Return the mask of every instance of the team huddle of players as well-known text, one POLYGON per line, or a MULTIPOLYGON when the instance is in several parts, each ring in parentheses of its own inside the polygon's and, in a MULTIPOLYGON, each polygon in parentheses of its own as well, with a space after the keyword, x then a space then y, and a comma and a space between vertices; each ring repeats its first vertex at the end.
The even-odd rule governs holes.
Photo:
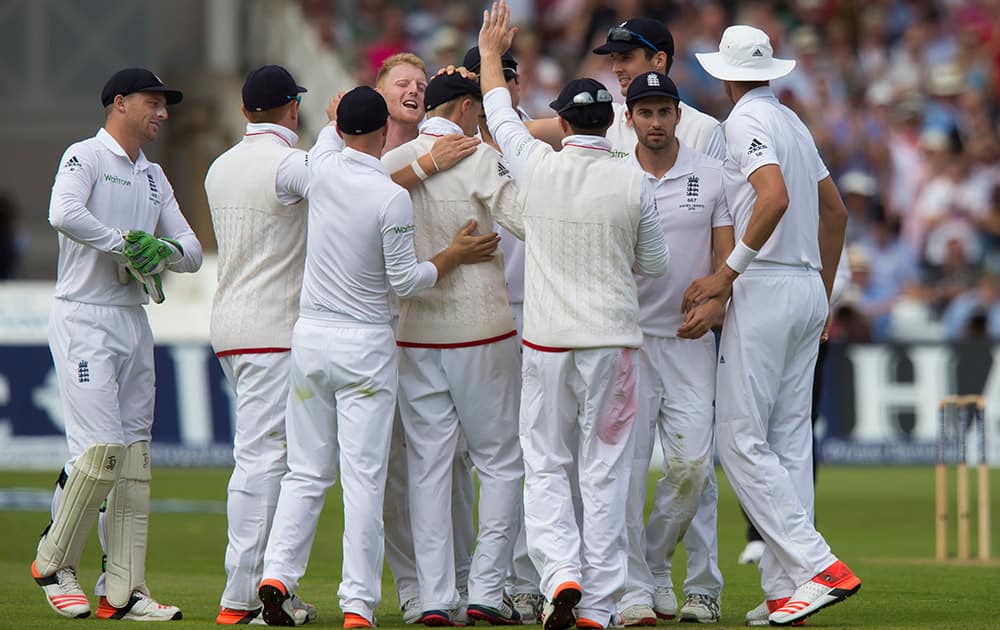
MULTIPOLYGON (((315 619, 316 608, 297 597, 327 491, 339 476, 344 496, 343 579, 338 590, 345 628, 372 628, 380 601, 383 560, 390 565, 405 622, 432 626, 543 623, 546 630, 655 625, 657 618, 718 622, 722 584, 716 549, 715 450, 747 514, 768 543, 760 568, 764 602, 746 614, 747 625, 790 625, 857 592, 861 582, 832 552, 812 523, 810 395, 812 374, 843 239, 846 211, 806 128, 774 96, 767 82, 790 72, 795 62, 773 58, 767 35, 746 25, 727 28, 718 51, 698 58, 735 104, 725 126, 684 103, 668 74, 674 51, 671 34, 661 22, 638 17, 613 28, 595 53, 609 56, 626 104, 593 78, 571 80, 551 105, 557 117, 531 121, 521 111, 508 8, 500 1, 485 13, 478 44, 459 67, 428 79, 421 59, 407 53, 387 59, 372 88, 358 87, 332 100, 326 125, 309 153, 295 148, 301 86, 279 65, 251 71, 242 90, 247 135, 212 164, 204 180, 219 248, 218 288, 213 305, 210 340, 236 397, 235 467, 228 488, 227 578, 216 623, 297 626, 315 619), (656 432, 666 462, 649 521, 644 523, 646 480, 656 432), (670 560, 682 539, 689 559, 682 603, 674 596, 670 560), (473 522, 473 469, 479 478, 478 528, 473 522), (718 351, 711 329, 723 326, 718 351)), ((53 190, 49 221, 60 233, 60 261, 50 341, 60 385, 70 449, 32 572, 53 610, 65 617, 87 617, 90 604, 76 579, 76 566, 100 504, 109 501, 99 520, 108 567, 97 584, 98 618, 179 620, 180 608, 157 603, 144 583, 152 406, 152 343, 142 304, 163 299, 160 273, 197 271, 202 253, 161 170, 141 153, 181 95, 145 69, 128 69, 111 77, 102 95, 107 121, 97 136, 67 148, 53 190)))

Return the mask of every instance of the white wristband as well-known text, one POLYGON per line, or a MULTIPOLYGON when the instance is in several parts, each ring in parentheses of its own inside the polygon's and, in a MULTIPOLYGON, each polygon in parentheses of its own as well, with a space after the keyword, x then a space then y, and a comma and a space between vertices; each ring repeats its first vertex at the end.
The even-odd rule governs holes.
POLYGON ((726 265, 728 266, 739 274, 742 274, 758 254, 759 252, 749 248, 741 239, 736 245, 734 249, 726 260, 726 265))
POLYGON ((419 164, 416 158, 410 165, 412 169, 420 181, 425 181, 428 177, 427 173, 425 172, 419 164))

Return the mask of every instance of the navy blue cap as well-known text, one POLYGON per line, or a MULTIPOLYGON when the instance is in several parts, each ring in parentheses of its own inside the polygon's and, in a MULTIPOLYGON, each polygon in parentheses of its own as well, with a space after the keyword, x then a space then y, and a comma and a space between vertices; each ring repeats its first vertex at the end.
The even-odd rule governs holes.
MULTIPOLYGON (((467 69, 473 72, 480 73, 481 58, 478 46, 474 46, 468 50, 465 54, 462 65, 467 69)), ((518 63, 514 58, 511 51, 507 50, 501 57, 502 68, 517 71, 518 63)))
POLYGON ((678 91, 673 81, 663 74, 651 71, 633 78, 628 88, 626 96, 626 104, 630 105, 638 100, 649 97, 663 97, 672 99, 680 102, 678 91))
POLYGON ((337 126, 343 134, 352 135, 361 135, 373 132, 385 126, 389 115, 386 103, 383 96, 369 86, 360 86, 349 91, 342 98, 337 108, 337 126))
POLYGON ((653 52, 663 51, 672 57, 674 53, 674 43, 672 35, 663 22, 655 19, 641 17, 627 20, 609 30, 606 43, 592 51, 597 54, 609 54, 613 52, 623 52, 639 48, 644 48, 653 52))
POLYGON ((168 87, 152 72, 143 68, 128 68, 119 71, 110 77, 102 89, 101 100, 104 107, 110 105, 118 94, 125 96, 137 92, 159 92, 164 94, 168 105, 174 105, 180 102, 183 97, 182 92, 168 87))
POLYGON ((276 65, 266 65, 251 71, 247 76, 242 89, 243 106, 249 111, 258 112, 276 108, 284 105, 296 98, 299 93, 307 92, 306 88, 299 86, 286 68, 276 65))
POLYGON ((429 111, 454 99, 465 96, 472 96, 478 99, 482 98, 480 86, 476 81, 463 77, 457 72, 453 74, 443 74, 436 76, 428 83, 424 97, 425 111, 429 111))
POLYGON ((552 101, 549 106, 559 115, 576 128, 595 129, 609 125, 613 117, 612 96, 605 86, 600 82, 591 78, 580 78, 569 81, 560 92, 556 100, 552 101))

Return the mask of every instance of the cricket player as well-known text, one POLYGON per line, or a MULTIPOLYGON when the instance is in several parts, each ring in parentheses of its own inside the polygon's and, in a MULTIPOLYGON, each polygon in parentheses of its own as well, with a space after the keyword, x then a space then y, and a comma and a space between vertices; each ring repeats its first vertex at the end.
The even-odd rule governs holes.
POLYGON ((294 625, 291 598, 305 569, 326 492, 340 468, 344 502, 343 577, 338 594, 346 628, 374 627, 374 612, 380 602, 383 553, 382 504, 396 396, 396 354, 387 289, 390 285, 401 298, 431 287, 461 264, 491 260, 498 241, 495 233, 474 237, 475 221, 470 221, 445 249, 419 264, 413 249, 413 209, 405 189, 392 182, 380 158, 386 140, 388 112, 385 99, 371 88, 359 87, 345 94, 338 107, 336 127, 325 126, 309 154, 309 229, 299 317, 292 334, 291 369, 286 426, 289 471, 283 476, 274 521, 265 552, 263 579, 257 592, 263 604, 263 619, 270 625, 294 625), (339 133, 347 146, 341 151, 330 137, 339 133))
POLYGON ((714 274, 695 281, 684 294, 684 309, 710 298, 732 296, 726 312, 717 368, 717 439, 719 458, 742 506, 768 545, 759 565, 771 625, 790 625, 857 592, 862 582, 835 555, 813 524, 812 442, 810 416, 813 370, 821 334, 827 321, 829 300, 843 244, 847 211, 806 127, 792 111, 779 103, 768 82, 788 74, 795 66, 794 60, 774 59, 768 35, 755 28, 738 24, 725 29, 718 52, 696 55, 706 72, 721 81, 734 107, 725 125, 727 155, 723 171, 726 193, 735 222, 737 243, 733 252, 714 274))
MULTIPOLYGON (((394 578, 404 622, 413 624, 420 619, 424 608, 420 601, 408 499, 409 492, 405 432, 398 412, 394 424, 385 500, 386 559, 394 578)), ((426 70, 423 60, 411 53, 401 53, 388 58, 376 75, 376 90, 386 98, 389 116, 385 153, 417 138, 425 111, 424 98, 427 85, 426 70)), ((463 595, 467 583, 475 539, 473 508, 475 492, 471 463, 467 456, 463 438, 454 461, 453 529, 455 544, 456 573, 463 595)), ((480 141, 461 134, 447 134, 437 139, 428 153, 418 158, 415 167, 432 178, 441 170, 447 170, 475 151, 480 141)), ((409 164, 392 174, 396 182, 409 189, 423 182, 409 164)), ((398 314, 395 297, 390 293, 390 307, 395 318, 398 314)), ((464 614, 460 606, 455 619, 464 622, 460 617, 464 614)))
MULTIPOLYGON (((653 514, 644 532, 642 528, 648 474, 650 445, 643 443, 653 435, 640 430, 636 435, 637 442, 629 496, 629 591, 619 604, 625 625, 650 622, 650 611, 645 603, 633 609, 636 594, 643 590, 648 575, 642 567, 647 565, 655 579, 652 612, 658 617, 669 620, 678 616, 678 604, 672 588, 670 547, 665 546, 674 534, 664 530, 670 508, 665 495, 675 493, 665 486, 667 478, 661 478, 656 487, 658 511, 653 514), (648 545, 653 541, 653 548, 644 548, 643 540, 648 545)), ((711 610, 718 607, 723 581, 718 565, 717 536, 717 485, 713 466, 709 471, 708 483, 701 495, 699 507, 684 536, 687 559, 687 575, 683 587, 686 597, 679 613, 688 617, 711 617, 711 610)), ((612 70, 618 78, 622 95, 626 97, 633 78, 649 72, 668 74, 673 62, 674 46, 672 34, 661 21, 642 17, 630 19, 609 30, 606 42, 592 52, 609 57, 612 70)), ((686 147, 720 160, 724 158, 724 138, 718 121, 683 102, 678 102, 682 114, 674 132, 677 140, 686 147)), ((624 106, 616 103, 614 121, 607 135, 617 156, 629 156, 635 151, 637 144, 636 132, 624 106)), ((667 448, 676 452, 676 444, 667 448)))
MULTIPOLYGON (((262 608, 256 592, 262 577, 264 549, 273 518, 282 476, 287 470, 285 451, 285 423, 292 328, 296 319, 305 257, 308 178, 307 153, 296 148, 300 94, 306 92, 283 66, 267 65, 249 72, 242 88, 243 113, 248 122, 244 139, 216 159, 207 172, 205 186, 218 246, 218 285, 212 307, 211 342, 235 397, 234 469, 228 485, 227 517, 228 539, 225 560, 227 579, 216 624, 245 624, 259 619, 262 608)), ((296 626, 316 618, 315 608, 296 599, 291 603, 296 626)))
POLYGON ((651 186, 632 166, 613 159, 604 133, 612 121, 611 94, 598 82, 588 78, 570 81, 551 105, 559 117, 564 136, 561 152, 533 138, 511 105, 502 70, 501 55, 512 43, 508 6, 501 1, 485 14, 479 37, 485 109, 490 132, 502 150, 525 204, 520 228, 526 244, 524 349, 520 433, 525 465, 524 507, 528 549, 541 574, 541 590, 549 601, 543 614, 545 630, 562 630, 576 623, 579 628, 605 628, 611 622, 617 595, 624 589, 627 552, 624 513, 633 443, 630 436, 635 418, 635 350, 642 342, 634 272, 662 276, 669 260, 651 186), (577 467, 584 520, 578 525, 574 512, 568 467, 577 467))
MULTIPOLYGON (((523 624, 537 623, 543 610, 545 599, 539 591, 540 577, 528 554, 524 528, 522 511, 517 520, 517 529, 507 587, 523 624)), ((497 230, 501 237, 500 247, 503 253, 505 276, 509 301, 517 329, 519 344, 523 327, 524 263, 524 242, 498 224, 497 230)), ((513 106, 523 121, 530 121, 530 116, 519 106, 520 94, 518 63, 509 49, 501 57, 504 76, 513 106)), ((481 62, 478 45, 467 50, 462 65, 471 72, 480 73, 481 62)), ((478 128, 480 138, 499 152, 500 148, 491 137, 484 112, 480 118, 478 128)))
POLYGON ((87 617, 91 607, 75 576, 79 560, 99 507, 107 498, 107 509, 100 522, 107 565, 97 584, 98 618, 155 621, 182 618, 178 607, 160 604, 151 597, 145 578, 151 470, 149 449, 154 409, 153 338, 143 306, 150 299, 164 301, 160 276, 164 271, 195 272, 203 261, 200 244, 180 211, 171 186, 159 165, 149 162, 140 147, 156 139, 168 115, 167 106, 181 102, 182 93, 168 87, 147 68, 127 68, 112 75, 101 92, 106 122, 94 137, 72 144, 62 157, 52 190, 48 221, 59 233, 59 255, 56 287, 49 328, 50 347, 60 391, 70 457, 59 478, 53 499, 52 521, 42 535, 31 570, 53 610, 62 617, 87 617))
MULTIPOLYGON (((653 447, 652 433, 658 429, 665 471, 656 488, 654 505, 645 537, 645 556, 629 557, 629 586, 618 604, 625 625, 656 625, 653 598, 656 588, 671 584, 670 566, 674 550, 691 525, 714 469, 715 338, 709 329, 723 318, 724 302, 712 299, 683 315, 681 309, 683 292, 693 280, 711 272, 733 249, 733 227, 722 185, 721 162, 680 143, 674 133, 685 112, 675 84, 662 73, 649 72, 635 76, 627 89, 627 117, 639 141, 627 159, 654 185, 665 240, 674 260, 668 273, 658 278, 637 277, 643 345, 639 353, 639 403, 635 433, 637 449, 629 501, 629 519, 637 520, 636 535, 641 544, 646 473, 653 447)), ((689 572, 685 585, 685 604, 680 610, 681 621, 718 622, 721 581, 689 572)), ((717 567, 717 558, 697 556, 715 548, 713 537, 710 546, 692 545, 688 548, 689 567, 717 567)))
MULTIPOLYGON (((421 622, 427 625, 451 625, 461 598, 456 587, 454 545, 450 523, 439 516, 452 512, 452 468, 459 437, 463 435, 478 474, 480 487, 478 539, 468 580, 468 618, 495 624, 520 623, 520 617, 503 590, 519 518, 523 470, 517 436, 520 354, 514 320, 507 300, 502 255, 490 263, 460 268, 432 290, 401 300, 396 342, 400 349, 399 402, 406 434, 411 522, 422 606, 421 622), (490 404, 482 405, 485 391, 490 393, 490 404)), ((414 208, 414 242, 418 258, 426 258, 446 244, 453 233, 471 217, 486 227, 515 213, 519 215, 516 187, 495 150, 482 143, 475 153, 448 171, 410 190, 414 208)), ((427 115, 419 137, 384 155, 383 162, 391 172, 417 159, 442 135, 457 133, 475 136, 482 108, 479 84, 457 73, 436 75, 429 83, 424 98, 427 115)))

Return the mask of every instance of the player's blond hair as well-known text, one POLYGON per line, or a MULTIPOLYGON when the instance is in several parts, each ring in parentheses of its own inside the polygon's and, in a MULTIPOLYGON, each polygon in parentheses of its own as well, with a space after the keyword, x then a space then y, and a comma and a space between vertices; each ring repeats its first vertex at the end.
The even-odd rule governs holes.
POLYGON ((426 74, 426 67, 422 59, 414 53, 406 52, 395 54, 387 58, 377 72, 375 82, 377 88, 384 77, 395 67, 406 64, 417 68, 426 74))

